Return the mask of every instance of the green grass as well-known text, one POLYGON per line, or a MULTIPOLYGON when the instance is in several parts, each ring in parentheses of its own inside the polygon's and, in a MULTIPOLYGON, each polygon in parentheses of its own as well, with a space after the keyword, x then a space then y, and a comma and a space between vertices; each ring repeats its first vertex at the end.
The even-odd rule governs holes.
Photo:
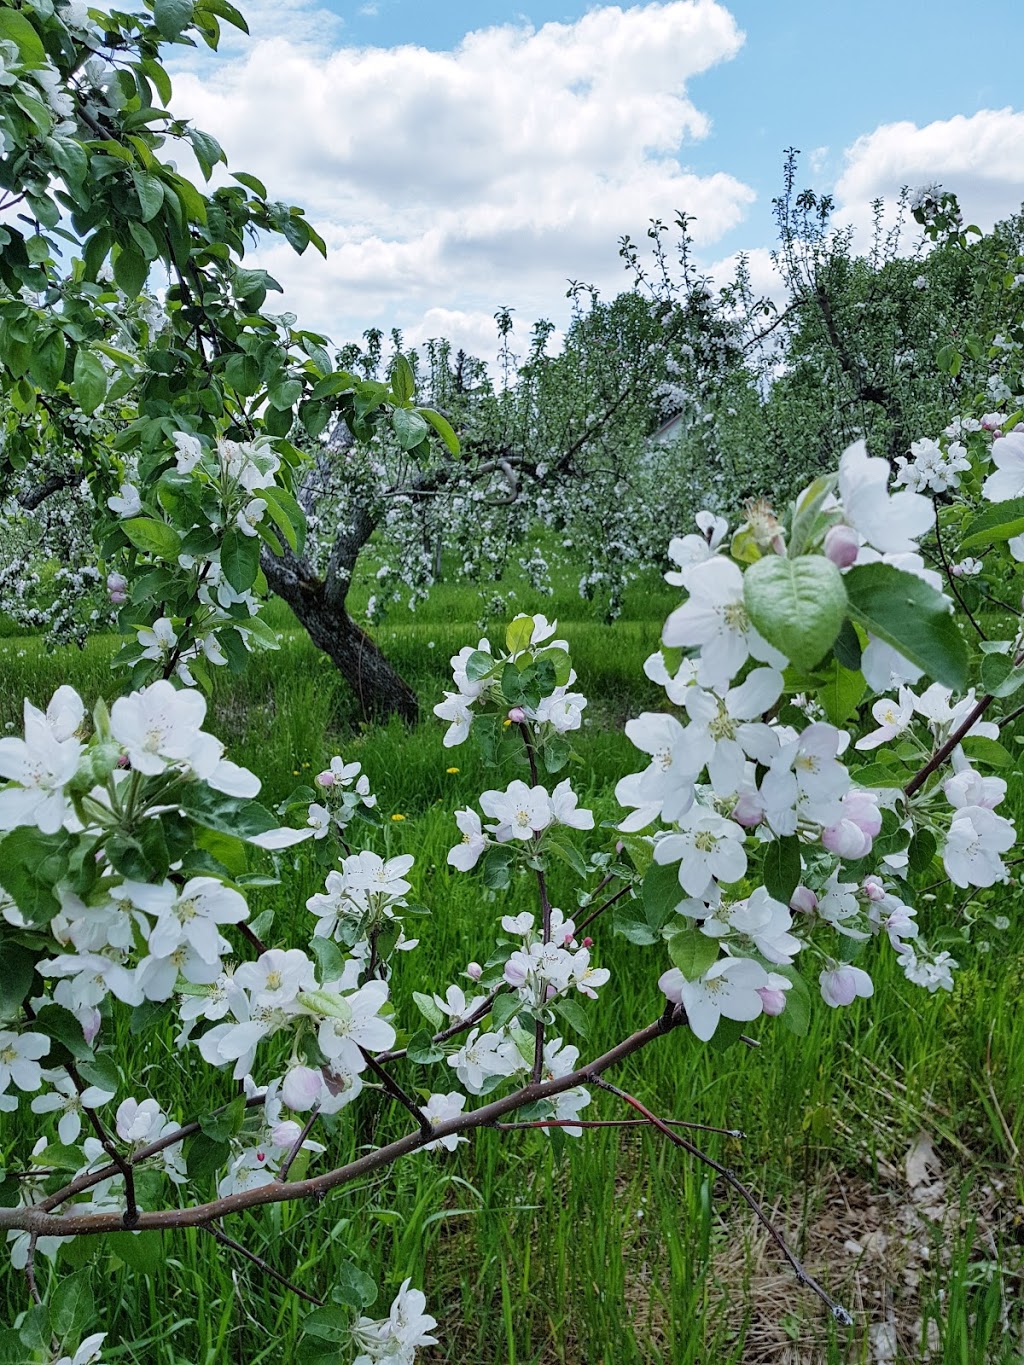
MULTIPOLYGON (((614 1362, 871 1361, 865 1330, 885 1317, 876 1288, 894 1303, 904 1360, 921 1360, 931 1322, 932 1360, 957 1365, 1020 1362, 1020 1224, 1024 1062, 1024 927, 1017 888, 998 892, 998 910, 1012 919, 989 953, 964 943, 955 993, 932 996, 908 985, 882 950, 871 963, 877 998, 840 1012, 817 1007, 804 1040, 765 1020, 753 1028, 761 1047, 714 1051, 679 1031, 620 1068, 612 1078, 664 1114, 745 1131, 743 1142, 709 1135, 707 1149, 737 1170, 808 1254, 812 1270, 858 1313, 858 1327, 847 1333, 825 1323, 819 1304, 764 1250, 748 1212, 703 1168, 653 1134, 599 1130, 554 1146, 539 1134, 482 1132, 455 1154, 415 1156, 358 1189, 341 1191, 318 1205, 280 1207, 231 1219, 228 1232, 313 1293, 329 1293, 336 1265, 351 1259, 378 1279, 382 1309, 407 1274, 425 1290, 442 1339, 424 1362, 614 1362), (906 1151, 922 1129, 936 1141, 953 1223, 922 1234, 933 1244, 912 1290, 895 1270, 860 1264, 827 1229, 826 1212, 838 1202, 855 1218, 910 1202, 901 1174, 906 1151), (774 1331, 804 1353, 785 1357, 764 1345, 774 1331)), ((446 751, 428 708, 447 678, 447 656, 476 636, 475 611, 465 588, 438 592, 428 612, 396 613, 378 633, 391 658, 421 691, 428 717, 418 728, 358 726, 345 686, 277 606, 282 652, 257 659, 241 680, 219 676, 210 728, 264 780, 266 800, 278 800, 337 751, 364 763, 386 815, 399 814, 377 841, 417 854, 415 895, 434 910, 431 920, 414 921, 422 946, 400 963, 393 986, 400 1018, 409 1021, 412 989, 440 989, 491 948, 497 915, 533 905, 526 881, 497 896, 445 864, 455 833, 450 812, 494 783, 470 745, 446 751)), ((126 1351, 113 1358, 165 1365, 279 1362, 293 1359, 304 1305, 200 1230, 162 1236, 149 1274, 127 1269, 108 1247, 94 1247, 89 1266, 101 1324, 126 1351)), ((620 728, 624 717, 661 702, 641 671, 671 599, 652 586, 614 629, 587 620, 567 590, 547 615, 561 614, 583 691, 596 699, 577 744, 584 761, 576 782, 602 819, 615 815, 614 780, 638 764, 620 728)), ((0 640, 0 726, 20 726, 20 697, 44 702, 59 682, 72 682, 87 698, 119 690, 109 671, 113 640, 47 655, 33 639, 0 640)), ((150 1094, 181 1119, 213 1107, 231 1095, 230 1081, 176 1048, 168 1022, 139 1038, 119 1037, 128 1093, 150 1094)), ((612 937, 604 928, 594 951, 614 971, 583 1049, 597 1053, 660 1013, 661 954, 612 937)), ((275 910, 274 940, 302 944, 312 923, 303 903, 321 885, 321 873, 289 854, 281 885, 253 893, 253 911, 275 910)), ((369 1097, 332 1127, 329 1156, 333 1165, 406 1128, 404 1116, 369 1097)), ((455 1088, 451 1069, 406 1067, 403 1082, 430 1090, 455 1088)), ((954 915, 945 887, 919 916, 928 936, 954 915)), ((22 1277, 6 1272, 1 1283, 8 1316, 25 1306, 22 1277)), ((551 883, 556 904, 572 905, 570 878, 556 871, 551 883)), ((613 1096, 597 1093, 590 1113, 618 1118, 613 1096)), ((890 1262, 904 1254, 894 1216, 890 1262)), ((91 1248, 82 1240, 66 1254, 72 1263, 91 1248)), ((1024 809, 1018 778, 1010 813, 1024 809)), ((596 850, 609 832, 595 830, 587 845, 596 850)))

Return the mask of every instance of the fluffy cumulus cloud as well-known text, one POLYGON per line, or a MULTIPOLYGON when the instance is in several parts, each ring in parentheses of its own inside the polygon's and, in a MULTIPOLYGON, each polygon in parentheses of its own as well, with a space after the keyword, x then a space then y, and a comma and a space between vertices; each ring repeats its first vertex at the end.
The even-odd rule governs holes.
POLYGON ((1024 190, 1024 113, 1009 108, 957 115, 921 126, 907 120, 883 125, 859 139, 846 151, 846 164, 836 184, 836 197, 843 217, 862 226, 869 222, 871 200, 881 195, 892 200, 903 185, 916 186, 936 182, 957 193, 968 220, 985 229, 1020 208, 1024 190))
POLYGON ((343 31, 318 42, 311 10, 296 27, 274 24, 272 7, 261 10, 253 42, 234 48, 226 61, 176 71, 174 108, 220 137, 233 166, 264 178, 274 196, 304 205, 329 244, 327 262, 280 248, 263 250, 260 261, 286 285, 288 306, 341 342, 374 323, 402 325, 413 338, 444 332, 478 353, 494 352, 492 313, 501 304, 514 306, 523 325, 555 310, 571 277, 615 291, 626 284, 615 246, 621 233, 642 236, 650 216, 670 217, 678 207, 696 215, 697 242, 707 247, 740 222, 755 194, 724 171, 700 177, 682 164, 687 144, 708 134, 711 123, 688 94, 692 78, 735 55, 744 39, 727 9, 713 0, 675 0, 626 8, 599 6, 575 22, 491 27, 468 33, 454 50, 434 51, 411 45, 383 48, 345 46, 343 31))

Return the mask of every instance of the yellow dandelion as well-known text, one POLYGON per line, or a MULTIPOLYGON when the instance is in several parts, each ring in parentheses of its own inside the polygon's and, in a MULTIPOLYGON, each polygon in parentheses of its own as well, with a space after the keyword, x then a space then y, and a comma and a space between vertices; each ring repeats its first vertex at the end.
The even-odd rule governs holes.
POLYGON ((407 818, 404 814, 396 813, 390 817, 393 822, 398 822, 403 821, 407 818))
POLYGON ((454 774, 458 774, 461 770, 457 767, 448 767, 446 771, 450 775, 454 774))
POLYGON ((300 775, 300 770, 296 769, 297 770, 293 770, 293 775, 300 775))
POLYGON ((506 718, 503 722, 503 727, 508 728, 512 723, 511 719, 506 718))

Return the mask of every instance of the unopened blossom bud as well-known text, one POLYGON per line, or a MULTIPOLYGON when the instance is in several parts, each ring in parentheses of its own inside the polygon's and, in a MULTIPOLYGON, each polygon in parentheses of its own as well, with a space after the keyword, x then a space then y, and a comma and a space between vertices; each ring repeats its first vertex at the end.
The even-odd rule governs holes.
POLYGON ((93 1008, 87 1011, 85 1018, 80 1020, 86 1044, 91 1045, 100 1030, 101 1022, 101 1015, 98 1009, 93 1008))
POLYGON ((122 605, 127 599, 127 594, 125 591, 116 589, 109 592, 109 599, 112 605, 122 605))
POLYGON ((131 765, 128 755, 124 754, 121 754, 116 761, 117 768, 122 769, 129 769, 131 765))
POLYGON ((582 947, 586 948, 590 948, 593 944, 593 940, 589 935, 583 939, 582 943, 582 947))
POLYGON ((505 981, 512 986, 516 988, 521 987, 526 982, 526 972, 522 964, 513 958, 506 962, 503 974, 505 981))
POLYGON ((318 786, 325 788, 329 788, 333 786, 336 780, 335 775, 331 770, 324 770, 317 775, 315 780, 318 786))
POLYGON ((887 894, 881 881, 877 876, 871 875, 865 877, 862 883, 862 888, 865 894, 870 901, 875 902, 885 899, 887 894))
POLYGON ((731 814, 731 819, 738 824, 745 828, 754 828, 762 821, 764 812, 762 800, 756 792, 742 792, 731 814))
POLYGON ((479 963, 472 961, 467 966, 465 974, 473 981, 479 981, 483 973, 483 968, 479 963))
POLYGON ((852 527, 844 525, 837 525, 830 528, 825 537, 824 544, 824 555, 841 569, 849 567, 856 561, 859 551, 859 537, 852 527))
POLYGON ((128 582, 126 578, 119 573, 110 573, 107 577, 106 582, 106 586, 109 592, 118 592, 125 593, 128 588, 128 582))
POLYGON ((793 910, 812 915, 817 909, 818 899, 815 893, 809 888, 799 884, 790 899, 789 906, 793 910))
POLYGON ((622 840, 617 840, 615 846, 615 850, 616 854, 620 854, 625 850, 625 845, 622 840))
POLYGON ((523 708, 519 706, 514 706, 508 711, 507 716, 508 720, 514 723, 519 724, 526 720, 526 714, 523 708))
POLYGON ((757 992, 762 1002, 763 1013, 771 1017, 776 1017, 784 1011, 786 1004, 785 992, 767 987, 758 988, 757 992))
POLYGON ((282 1149, 288 1149, 292 1148, 302 1133, 302 1127, 294 1120, 283 1120, 272 1127, 269 1132, 269 1138, 272 1145, 282 1149))
POLYGON ((322 1078, 320 1072, 308 1067, 299 1065, 291 1068, 285 1076, 281 1089, 281 1098, 287 1107, 299 1112, 307 1111, 320 1099, 322 1091, 322 1078))
POLYGON ((546 988, 545 993, 545 1001, 549 1001, 555 998, 558 994, 557 988, 553 985, 549 984, 546 988))

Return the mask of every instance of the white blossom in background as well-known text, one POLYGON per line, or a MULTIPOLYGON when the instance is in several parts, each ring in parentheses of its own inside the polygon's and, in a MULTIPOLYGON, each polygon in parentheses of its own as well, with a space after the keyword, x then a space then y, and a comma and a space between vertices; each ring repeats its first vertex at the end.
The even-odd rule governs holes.
POLYGON ((669 647, 700 648, 697 677, 703 687, 719 691, 727 687, 750 656, 779 670, 786 665, 785 655, 763 640, 750 621, 744 604, 743 575, 737 564, 720 555, 693 568, 688 575, 689 599, 668 616, 662 635, 663 643, 669 647))
POLYGON ((376 1320, 361 1316, 352 1330, 353 1339, 360 1352, 352 1365, 412 1365, 417 1347, 436 1344, 437 1338, 430 1334, 437 1325, 437 1320, 424 1312, 426 1300, 421 1291, 410 1289, 411 1279, 405 1279, 402 1284, 386 1319, 376 1320))

